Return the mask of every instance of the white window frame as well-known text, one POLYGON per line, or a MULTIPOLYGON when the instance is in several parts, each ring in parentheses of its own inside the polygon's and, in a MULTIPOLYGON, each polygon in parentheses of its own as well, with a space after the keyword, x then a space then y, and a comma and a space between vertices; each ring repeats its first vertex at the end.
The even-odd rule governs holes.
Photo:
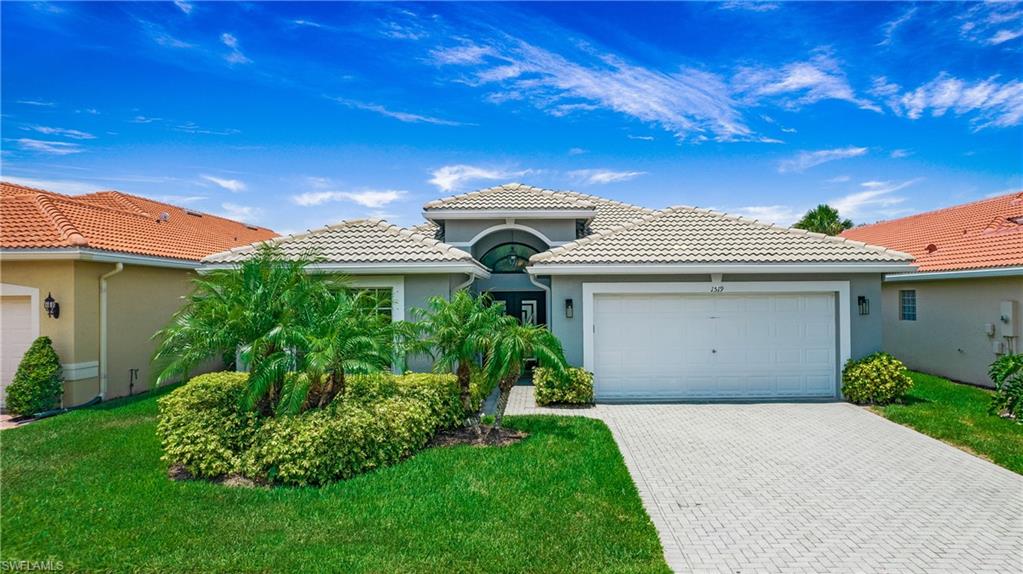
MULTIPOLYGON (((582 309, 584 369, 593 373, 595 368, 594 345, 595 341, 594 320, 594 296, 598 294, 673 294, 713 295, 810 293, 830 293, 838 295, 838 317, 839 357, 836 381, 840 383, 842 367, 851 356, 851 326, 850 281, 806 281, 728 282, 713 281, 709 282, 648 282, 582 283, 583 294, 582 309)), ((836 389, 836 396, 840 396, 840 391, 836 389)))
POLYGON ((917 289, 900 289, 898 292, 898 316, 900 321, 917 321, 918 317, 918 304, 917 289), (912 318, 906 318, 904 312, 905 304, 903 298, 903 293, 912 293, 912 311, 913 309, 912 318))

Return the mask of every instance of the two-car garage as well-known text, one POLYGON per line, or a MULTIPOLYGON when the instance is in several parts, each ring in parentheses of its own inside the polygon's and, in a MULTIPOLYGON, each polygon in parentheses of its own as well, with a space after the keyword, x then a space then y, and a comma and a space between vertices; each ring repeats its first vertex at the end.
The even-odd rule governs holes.
POLYGON ((840 287, 801 285, 793 292, 776 283, 769 292, 757 292, 758 286, 689 284, 676 291, 667 285, 656 285, 644 290, 633 284, 585 285, 584 303, 590 310, 584 335, 586 363, 595 376, 595 394, 599 400, 719 400, 824 399, 838 396, 838 365, 843 355, 839 326, 842 314, 836 302, 842 294, 840 287), (743 286, 747 292, 729 293, 743 286))

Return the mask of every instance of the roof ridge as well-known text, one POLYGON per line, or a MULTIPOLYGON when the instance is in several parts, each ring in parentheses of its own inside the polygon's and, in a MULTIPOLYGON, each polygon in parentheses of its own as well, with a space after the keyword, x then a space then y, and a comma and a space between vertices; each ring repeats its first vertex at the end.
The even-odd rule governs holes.
MULTIPOLYGON (((423 207, 426 210, 439 207, 448 202, 476 197, 496 193, 500 191, 510 191, 525 190, 538 192, 545 195, 553 196, 567 193, 560 190, 556 190, 512 182, 507 183, 463 193, 444 197, 427 202, 423 207)), ((578 203, 583 201, 575 197, 568 197, 571 201, 578 203)), ((591 204, 578 206, 581 207, 595 207, 591 204)))
POLYGON ((128 210, 151 218, 154 215, 149 213, 136 204, 123 193, 115 190, 103 190, 90 195, 97 195, 110 196, 117 204, 124 206, 128 210))
POLYGON ((1018 201, 1023 200, 1023 190, 1018 190, 999 195, 992 197, 988 197, 961 204, 913 214, 897 218, 879 221, 874 223, 859 225, 852 229, 858 230, 866 229, 882 225, 909 220, 925 216, 929 216, 977 205, 1006 199, 1009 196, 1015 196, 1014 201, 1018 201))
POLYGON ((397 236, 404 237, 417 241, 426 246, 437 249, 439 253, 452 255, 461 258, 472 258, 471 254, 448 244, 429 237, 419 232, 389 222, 381 218, 374 220, 387 232, 397 236))
POLYGON ((586 194, 579 192, 568 190, 553 190, 557 193, 564 194, 592 201, 599 201, 605 203, 612 203, 619 206, 632 208, 641 210, 652 213, 660 210, 658 210, 644 206, 628 203, 621 201, 592 194, 586 194))
POLYGON ((55 228, 62 239, 76 246, 87 246, 88 242, 84 236, 72 223, 47 194, 37 194, 34 199, 41 212, 47 217, 55 228))
POLYGON ((571 250, 580 245, 584 245, 593 241, 618 234, 641 225, 641 223, 652 221, 664 215, 668 210, 659 210, 600 231, 596 231, 586 236, 542 252, 532 255, 529 260, 530 262, 537 261, 542 261, 571 250))

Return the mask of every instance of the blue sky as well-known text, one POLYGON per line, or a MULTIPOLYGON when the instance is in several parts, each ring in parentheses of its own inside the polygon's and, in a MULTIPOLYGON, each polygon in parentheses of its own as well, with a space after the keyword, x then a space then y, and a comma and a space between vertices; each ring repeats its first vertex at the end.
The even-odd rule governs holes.
POLYGON ((193 2, 117 4, 2 3, 2 177, 67 193, 117 189, 294 232, 353 217, 380 216, 404 225, 420 222, 420 206, 429 199, 509 181, 591 193, 652 207, 683 205, 713 207, 787 225, 818 202, 829 202, 857 222, 869 222, 1023 189, 1023 4, 838 3, 536 4, 238 4, 193 2))

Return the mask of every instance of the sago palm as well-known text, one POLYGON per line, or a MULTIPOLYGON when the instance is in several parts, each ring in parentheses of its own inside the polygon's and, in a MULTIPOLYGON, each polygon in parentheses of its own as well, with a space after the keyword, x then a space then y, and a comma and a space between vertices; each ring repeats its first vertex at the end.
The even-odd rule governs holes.
POLYGON ((491 433, 492 440, 498 440, 503 418, 512 388, 521 376, 526 362, 531 359, 535 359, 538 365, 550 369, 557 375, 565 372, 567 364, 560 341, 546 327, 529 324, 520 324, 514 320, 509 324, 505 324, 493 335, 492 346, 485 365, 485 374, 491 381, 497 381, 500 392, 495 412, 495 421, 491 433))

